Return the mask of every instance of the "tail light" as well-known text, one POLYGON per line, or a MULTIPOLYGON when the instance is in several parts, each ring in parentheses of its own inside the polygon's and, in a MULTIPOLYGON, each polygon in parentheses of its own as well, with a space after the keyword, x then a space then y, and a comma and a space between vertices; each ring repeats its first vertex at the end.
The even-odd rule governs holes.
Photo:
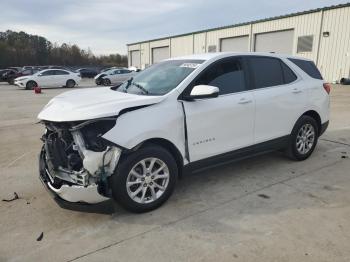
POLYGON ((328 83, 324 83, 323 86, 326 92, 329 94, 331 90, 331 85, 328 83))

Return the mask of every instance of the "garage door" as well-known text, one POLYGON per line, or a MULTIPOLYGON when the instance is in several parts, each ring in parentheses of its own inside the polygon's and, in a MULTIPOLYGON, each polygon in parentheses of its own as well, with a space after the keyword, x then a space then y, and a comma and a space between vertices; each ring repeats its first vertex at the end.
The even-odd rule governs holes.
POLYGON ((267 33, 257 34, 255 36, 255 51, 258 52, 271 52, 288 54, 292 54, 293 52, 293 48, 294 30, 287 30, 285 31, 280 31, 267 33))
POLYGON ((166 47, 152 48, 152 64, 157 63, 165 59, 168 59, 169 57, 169 48, 167 45, 166 47))
POLYGON ((138 50, 136 51, 131 51, 131 57, 130 55, 131 59, 130 66, 132 66, 140 69, 140 51, 138 50))
POLYGON ((227 38, 221 39, 221 43, 220 50, 223 52, 244 52, 249 51, 249 46, 248 48, 249 42, 249 37, 247 36, 241 36, 243 37, 239 37, 227 38))

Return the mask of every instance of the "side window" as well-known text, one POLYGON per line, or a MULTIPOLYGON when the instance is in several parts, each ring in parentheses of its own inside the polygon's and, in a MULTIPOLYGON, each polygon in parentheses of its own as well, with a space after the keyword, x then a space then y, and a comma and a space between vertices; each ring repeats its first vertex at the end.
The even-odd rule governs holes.
POLYGON ((282 70, 283 70, 284 79, 284 83, 287 84, 294 82, 297 78, 297 77, 294 73, 285 63, 281 61, 282 70))
POLYGON ((216 63, 212 65, 195 81, 194 85, 210 85, 218 87, 220 91, 220 95, 228 94, 242 91, 246 90, 245 85, 244 73, 241 61, 239 58, 228 58, 230 59, 225 59, 216 63))
POLYGON ((47 70, 49 71, 42 72, 41 75, 46 76, 54 75, 54 73, 55 75, 54 70, 47 70))
POLYGON ((27 69, 27 70, 22 71, 22 74, 31 74, 31 70, 27 69))
POLYGON ((68 75, 69 73, 65 71, 61 70, 55 70, 55 75, 68 75))
POLYGON ((249 58, 251 69, 252 69, 252 73, 254 77, 255 87, 256 89, 281 85, 284 84, 283 75, 281 64, 279 59, 267 57, 251 57, 249 58))
POLYGON ((305 60, 297 59, 290 58, 289 60, 293 62, 295 64, 306 73, 311 77, 317 79, 321 80, 323 79, 321 74, 314 63, 315 62, 305 60))

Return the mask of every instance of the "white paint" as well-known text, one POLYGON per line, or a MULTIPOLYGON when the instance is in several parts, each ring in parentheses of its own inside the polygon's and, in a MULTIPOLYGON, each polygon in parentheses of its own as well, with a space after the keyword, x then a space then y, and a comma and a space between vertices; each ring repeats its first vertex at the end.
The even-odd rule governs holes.
POLYGON ((79 75, 79 73, 75 73, 67 70, 59 69, 46 69, 48 70, 43 70, 32 75, 20 77, 16 78, 14 84, 20 87, 25 88, 27 83, 30 81, 32 81, 36 82, 39 87, 57 87, 66 86, 68 80, 73 80, 76 84, 77 85, 80 83, 81 79, 79 75), (64 74, 57 75, 53 73, 58 71, 65 72, 65 74, 64 74))
POLYGON ((157 96, 143 96, 119 92, 112 90, 108 87, 101 88, 92 88, 80 90, 75 90, 63 93, 53 98, 49 102, 39 114, 38 118, 42 120, 46 120, 58 122, 69 121, 87 120, 91 119, 118 115, 121 110, 132 107, 157 103, 163 100, 165 97, 157 96))
POLYGON ((62 185, 62 187, 58 189, 57 189, 52 186, 51 183, 48 183, 49 188, 53 191, 63 199, 70 202, 82 202, 91 204, 95 204, 109 199, 99 194, 97 190, 97 186, 96 184, 87 186, 88 187, 72 185, 74 186, 62 185))

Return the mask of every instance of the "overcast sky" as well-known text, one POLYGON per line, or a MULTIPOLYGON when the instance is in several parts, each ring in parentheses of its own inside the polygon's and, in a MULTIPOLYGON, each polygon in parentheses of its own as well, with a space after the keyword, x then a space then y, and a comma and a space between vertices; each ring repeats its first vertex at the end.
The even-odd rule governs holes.
POLYGON ((41 35, 45 37, 52 42, 76 44, 85 49, 89 47, 96 54, 122 53, 126 55, 126 44, 132 42, 194 31, 238 23, 322 7, 349 2, 349 0, 344 1, 336 0, 223 0, 85 0, 0 0, 1 5, 0 26, 0 32, 8 29, 41 35))

